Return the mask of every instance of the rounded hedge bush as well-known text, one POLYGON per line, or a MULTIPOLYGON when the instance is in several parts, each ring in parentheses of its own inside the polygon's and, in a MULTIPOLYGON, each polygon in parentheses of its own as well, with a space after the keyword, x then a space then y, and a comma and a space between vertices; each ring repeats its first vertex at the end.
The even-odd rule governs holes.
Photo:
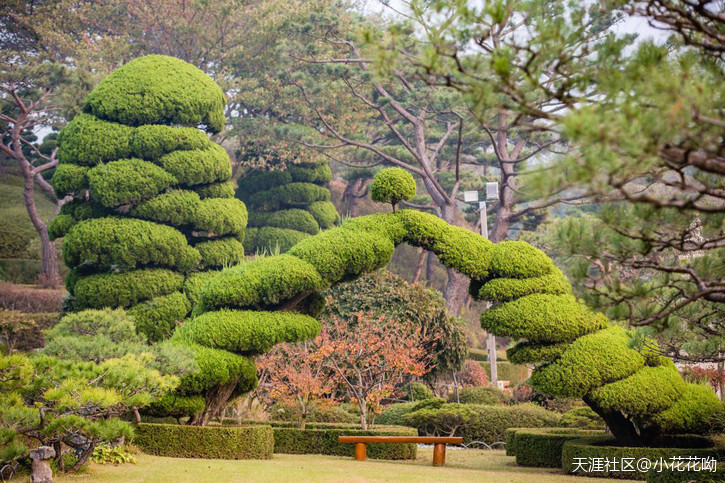
POLYGON ((157 456, 184 458, 229 459, 239 460, 244 459, 271 459, 274 449, 274 436, 272 428, 267 425, 253 425, 232 427, 220 426, 198 426, 140 423, 135 426, 133 443, 145 453, 157 456))
POLYGON ((406 201, 416 196, 416 184, 412 175, 407 171, 401 168, 394 167, 380 170, 374 177, 370 190, 372 200, 376 202, 387 203, 391 203, 394 211, 397 204, 402 201, 406 201))
MULTIPOLYGON (((478 387, 466 387, 460 390, 458 400, 462 404, 472 404, 495 405, 504 405, 510 403, 510 398, 502 391, 496 388, 492 387, 476 386, 478 387)), ((451 395, 449 398, 450 402, 455 402, 455 395, 451 395)))
POLYGON ((604 431, 589 431, 570 428, 524 428, 513 431, 513 447, 517 465, 533 467, 562 468, 562 449, 565 442, 594 434, 604 434, 604 431))

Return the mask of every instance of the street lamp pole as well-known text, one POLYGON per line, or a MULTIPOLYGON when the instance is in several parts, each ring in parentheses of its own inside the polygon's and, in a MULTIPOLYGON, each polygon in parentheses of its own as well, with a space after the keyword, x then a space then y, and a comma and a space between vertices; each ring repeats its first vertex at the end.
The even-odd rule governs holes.
MULTIPOLYGON (((479 201, 479 196, 478 191, 468 191, 464 192, 464 201, 469 202, 474 202, 478 201, 479 214, 480 218, 481 234, 484 238, 488 239, 487 204, 487 200, 498 200, 498 183, 489 181, 486 185, 486 191, 484 201, 479 201)), ((495 336, 489 331, 487 339, 488 353, 491 377, 491 382, 494 387, 498 388, 498 383, 497 360, 495 336)), ((485 303, 485 310, 490 307, 490 303, 485 303)))

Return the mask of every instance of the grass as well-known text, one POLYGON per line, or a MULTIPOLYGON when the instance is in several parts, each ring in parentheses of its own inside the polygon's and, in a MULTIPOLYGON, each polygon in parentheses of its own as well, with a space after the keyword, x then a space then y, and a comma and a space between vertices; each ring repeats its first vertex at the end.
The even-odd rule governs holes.
POLYGON ((80 482, 84 483, 101 482, 159 482, 166 481, 204 483, 255 481, 292 482, 318 481, 327 482, 343 481, 347 483, 376 481, 429 482, 460 482, 471 481, 493 483, 513 482, 530 483, 549 483, 581 481, 587 483, 610 481, 601 479, 567 476, 554 469, 516 467, 513 457, 506 457, 504 451, 470 450, 448 450, 445 467, 432 467, 432 449, 424 448, 418 450, 418 458, 413 461, 396 461, 368 460, 364 462, 355 461, 350 458, 318 455, 293 455, 275 454, 272 460, 221 460, 165 458, 141 454, 137 456, 138 463, 119 466, 91 464, 87 471, 81 474, 58 477, 54 481, 63 483, 80 482))

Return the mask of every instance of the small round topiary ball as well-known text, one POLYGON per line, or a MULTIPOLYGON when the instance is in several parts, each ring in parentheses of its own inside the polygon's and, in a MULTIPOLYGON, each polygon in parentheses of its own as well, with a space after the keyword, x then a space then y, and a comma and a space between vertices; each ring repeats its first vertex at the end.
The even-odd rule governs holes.
POLYGON ((373 201, 385 203, 386 202, 391 203, 394 211, 397 204, 401 201, 412 199, 416 194, 416 184, 412 174, 401 168, 395 167, 381 170, 374 177, 371 187, 371 196, 373 201))

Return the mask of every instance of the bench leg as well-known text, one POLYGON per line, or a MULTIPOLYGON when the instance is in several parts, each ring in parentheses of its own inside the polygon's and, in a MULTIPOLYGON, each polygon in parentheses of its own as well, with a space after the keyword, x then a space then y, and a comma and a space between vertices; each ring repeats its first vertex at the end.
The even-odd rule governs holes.
POLYGON ((433 462, 433 466, 445 466, 446 443, 437 443, 434 445, 433 462))
POLYGON ((364 443, 355 443, 355 460, 362 461, 366 460, 366 444, 364 443))

